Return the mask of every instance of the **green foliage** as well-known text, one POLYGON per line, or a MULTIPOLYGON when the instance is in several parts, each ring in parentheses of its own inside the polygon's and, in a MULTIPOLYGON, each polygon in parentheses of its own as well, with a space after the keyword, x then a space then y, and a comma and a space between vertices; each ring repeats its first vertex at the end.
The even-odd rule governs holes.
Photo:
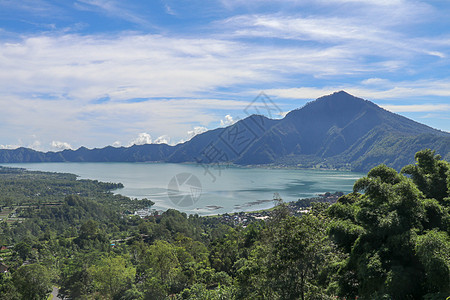
POLYGON ((21 298, 21 295, 17 290, 16 286, 15 286, 11 276, 10 273, 0 273, 0 291, 1 299, 8 300, 16 300, 21 298))
POLYGON ((114 298, 122 292, 134 282, 134 278, 136 274, 136 268, 129 264, 123 256, 107 256, 99 261, 97 264, 88 269, 89 274, 92 276, 94 288, 104 297, 108 299, 114 298))
MULTIPOLYGON (((0 253, 9 269, 8 273, 0 274, 0 294, 2 299, 46 299, 52 285, 60 285, 60 294, 72 299, 333 299, 337 297, 369 299, 443 299, 450 293, 450 214, 450 170, 447 162, 441 160, 433 151, 425 150, 416 154, 417 164, 406 166, 400 174, 385 165, 376 166, 366 176, 355 182, 354 192, 340 197, 334 206, 327 203, 313 204, 309 213, 298 217, 291 217, 286 205, 280 205, 267 221, 253 221, 245 227, 240 225, 232 227, 222 223, 220 218, 192 216, 173 210, 145 219, 123 213, 139 207, 152 205, 151 200, 137 201, 109 192, 115 186, 94 181, 78 181, 73 175, 33 172, 16 169, 0 169, 0 202, 7 214, 15 214, 15 220, 0 223, 0 245, 12 246, 0 253)), ((302 205, 311 205, 305 200, 302 205)))
POLYGON ((62 268, 61 273, 61 277, 60 281, 61 285, 61 292, 66 295, 70 295, 71 297, 76 299, 81 297, 90 293, 94 290, 91 275, 88 270, 88 265, 84 262, 80 260, 76 261, 72 260, 62 268))
POLYGON ((326 264, 333 260, 333 256, 334 248, 326 233, 326 227, 323 220, 313 215, 307 215, 301 218, 290 217, 283 220, 279 225, 275 233, 272 251, 269 263, 268 274, 271 279, 270 283, 282 299, 309 299, 318 297, 322 294, 319 287, 320 275, 321 271, 325 268, 326 264))
POLYGON ((424 267, 427 281, 430 291, 444 293, 450 293, 450 240, 449 235, 442 231, 432 230, 418 237, 416 243, 415 248, 418 258, 424 267))
POLYGON ((330 222, 329 233, 330 235, 338 245, 342 247, 346 252, 350 252, 352 247, 359 236, 361 236, 365 231, 363 227, 354 223, 347 219, 337 219, 330 222))
POLYGON ((160 284, 168 289, 175 283, 176 278, 180 275, 181 267, 177 254, 177 250, 175 246, 165 241, 156 241, 152 246, 151 244, 143 255, 142 260, 143 273, 141 274, 144 280, 150 280, 159 282, 160 284))
POLYGON ((177 299, 198 300, 228 300, 235 299, 235 292, 233 287, 229 286, 223 286, 225 287, 220 286, 214 289, 209 289, 203 284, 194 284, 192 287, 185 289, 177 299))
POLYGON ((22 260, 26 260, 27 258, 31 256, 32 252, 31 246, 27 243, 23 241, 14 246, 14 250, 19 256, 22 260))
POLYGON ((21 295, 23 299, 37 300, 46 299, 48 293, 51 289, 51 280, 48 269, 43 266, 39 264, 29 264, 31 265, 26 265, 19 268, 17 270, 13 275, 13 281, 17 290, 21 295))
POLYGON ((329 233, 338 246, 350 255, 339 271, 338 292, 341 296, 370 298, 389 297, 395 299, 419 298, 428 295, 436 295, 448 292, 449 286, 449 260, 450 246, 448 234, 449 222, 449 208, 444 200, 448 193, 448 162, 442 161, 432 150, 423 150, 416 154, 417 164, 404 167, 401 172, 411 177, 406 177, 383 165, 375 167, 364 177, 358 180, 354 186, 355 193, 342 197, 337 204, 330 207, 327 212, 333 220, 330 224, 329 233), (361 191, 365 194, 356 194, 361 191))
POLYGON ((416 152, 415 158, 418 164, 405 166, 401 171, 404 174, 410 175, 412 179, 419 189, 425 194, 426 198, 435 199, 442 203, 445 197, 450 197, 448 185, 448 173, 450 169, 450 165, 448 162, 441 160, 441 155, 435 155, 435 151, 428 149, 416 152))

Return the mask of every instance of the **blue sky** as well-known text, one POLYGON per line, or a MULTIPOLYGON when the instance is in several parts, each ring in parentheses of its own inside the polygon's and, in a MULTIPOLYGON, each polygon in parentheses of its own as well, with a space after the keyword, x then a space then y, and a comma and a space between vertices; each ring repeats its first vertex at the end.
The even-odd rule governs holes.
POLYGON ((56 150, 83 146, 96 147, 183 141, 202 131, 226 125, 246 116, 243 109, 263 90, 284 113, 318 97, 341 90, 371 101, 387 109, 444 131, 450 131, 450 3, 446 1, 370 0, 246 0, 199 1, 169 0, 140 1, 92 0, 51 1, 43 0, 0 0, 0 148, 29 147, 41 150, 56 150))

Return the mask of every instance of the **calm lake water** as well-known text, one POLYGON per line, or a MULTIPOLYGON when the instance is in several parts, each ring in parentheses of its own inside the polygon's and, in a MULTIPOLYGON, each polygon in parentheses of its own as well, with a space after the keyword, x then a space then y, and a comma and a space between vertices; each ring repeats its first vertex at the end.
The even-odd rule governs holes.
POLYGON ((265 168, 216 167, 191 164, 141 163, 23 163, 19 164, 1 164, 4 166, 25 168, 31 170, 72 173, 78 175, 80 179, 95 179, 106 182, 124 183, 124 188, 114 192, 138 199, 147 198, 155 202, 154 208, 160 210, 172 208, 189 213, 196 213, 200 215, 205 215, 264 209, 272 207, 274 193, 278 193, 284 201, 294 201, 301 198, 312 197, 322 193, 340 191, 346 193, 351 192, 354 182, 365 174, 344 171, 320 170, 269 169, 265 168))

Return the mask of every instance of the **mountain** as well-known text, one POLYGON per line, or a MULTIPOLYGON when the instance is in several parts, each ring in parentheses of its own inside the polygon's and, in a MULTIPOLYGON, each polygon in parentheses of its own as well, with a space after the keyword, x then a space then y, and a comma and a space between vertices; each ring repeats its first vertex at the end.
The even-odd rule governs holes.
POLYGON ((369 171, 373 166, 383 163, 398 169, 407 164, 413 162, 415 153, 424 148, 434 149, 446 159, 450 160, 450 133, 440 131, 385 110, 369 101, 358 98, 342 91, 318 99, 309 103, 302 108, 290 112, 281 120, 256 141, 236 163, 241 164, 270 164, 300 165, 306 167, 313 167, 319 165, 327 167, 343 167, 347 166, 356 171, 369 171))
POLYGON ((219 128, 205 132, 182 144, 171 146, 164 144, 153 144, 116 148, 111 146, 99 149, 89 149, 82 147, 76 150, 69 150, 45 153, 25 148, 20 148, 13 150, 0 150, 0 162, 121 162, 194 162, 207 164, 222 163, 232 163, 240 165, 259 165, 336 168, 346 168, 364 172, 381 163, 398 169, 405 165, 414 162, 414 153, 425 148, 435 149, 445 160, 450 161, 450 133, 437 130, 404 117, 385 110, 371 102, 352 96, 343 90, 308 103, 304 107, 289 112, 283 119, 274 120, 258 115, 253 115, 225 128, 219 128))
POLYGON ((65 150, 58 152, 41 152, 26 148, 20 148, 12 150, 0 150, 0 163, 45 162, 165 162, 168 158, 179 145, 175 146, 170 146, 166 144, 147 144, 145 145, 134 145, 130 147, 123 147, 117 148, 110 146, 99 149, 90 149, 83 147, 76 150, 65 150))

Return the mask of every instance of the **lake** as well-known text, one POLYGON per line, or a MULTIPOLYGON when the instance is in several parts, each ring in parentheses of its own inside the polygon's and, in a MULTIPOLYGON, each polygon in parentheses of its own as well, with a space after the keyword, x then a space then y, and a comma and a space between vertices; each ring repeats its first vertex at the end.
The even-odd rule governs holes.
POLYGON ((272 207, 274 193, 278 193, 284 201, 293 201, 303 198, 311 197, 327 192, 341 191, 345 193, 351 192, 354 182, 365 174, 345 171, 327 170, 249 168, 230 166, 217 166, 190 164, 145 163, 36 163, 0 164, 4 166, 25 168, 31 170, 71 173, 78 175, 80 179, 94 179, 106 182, 122 183, 125 187, 114 192, 133 198, 147 198, 155 202, 154 208, 160 210, 172 208, 191 214, 207 215, 264 209, 272 207))

